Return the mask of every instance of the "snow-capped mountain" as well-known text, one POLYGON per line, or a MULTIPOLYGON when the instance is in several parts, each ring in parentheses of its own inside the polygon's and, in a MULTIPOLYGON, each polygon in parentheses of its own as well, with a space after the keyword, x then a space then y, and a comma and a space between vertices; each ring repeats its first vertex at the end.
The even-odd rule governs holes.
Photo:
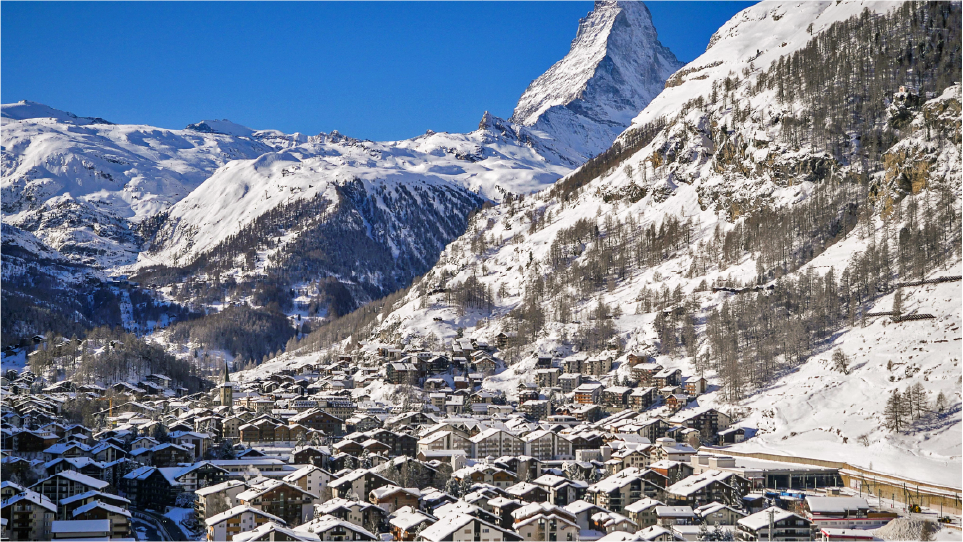
MULTIPOLYGON (((944 482, 947 469, 958 471, 961 463, 959 365, 961 282, 898 288, 896 283, 956 275, 960 273, 961 101, 959 48, 936 47, 944 40, 960 43, 960 4, 763 2, 738 14, 717 33, 706 53, 677 73, 611 148, 539 194, 479 212, 464 235, 442 251, 438 264, 401 297, 339 335, 331 329, 262 368, 281 367, 321 346, 335 352, 386 345, 436 343, 465 335, 493 341, 501 331, 518 339, 500 353, 509 368, 486 379, 483 386, 513 394, 521 382, 531 382, 537 354, 595 353, 614 344, 622 346, 620 364, 602 383, 630 377, 628 352, 649 354, 662 366, 709 378, 710 390, 687 408, 712 406, 731 413, 755 436, 739 447, 849 462, 933 482, 944 482), (886 396, 920 381, 931 404, 941 392, 950 402, 940 414, 923 416, 901 433, 885 429, 886 396), (904 298, 902 314, 933 315, 923 320, 873 319, 871 313, 891 311, 897 290, 904 298), (899 65, 908 40, 926 52, 909 65, 899 65), (934 21, 933 27, 908 34, 910 20, 934 21), (883 67, 917 75, 894 83, 883 67), (849 360, 839 368, 830 361, 836 350, 849 360), (843 105, 859 104, 860 115, 851 114, 843 105), (325 343, 324 336, 351 339, 325 343)), ((660 408, 649 415, 670 417, 672 413, 660 408)))
POLYGON ((138 227, 147 219, 166 211, 201 185, 221 167, 235 160, 252 160, 269 153, 288 149, 303 158, 316 157, 330 164, 338 164, 368 176, 398 168, 415 176, 424 174, 476 192, 497 201, 507 193, 524 193, 546 187, 577 164, 548 148, 526 130, 485 113, 478 130, 469 134, 430 133, 410 140, 382 143, 358 140, 335 133, 310 136, 267 130, 253 130, 226 120, 208 120, 189 125, 185 130, 170 130, 140 125, 119 125, 97 118, 81 117, 40 104, 25 102, 3 105, 2 207, 5 223, 34 233, 40 240, 77 262, 107 268, 132 264, 144 246, 138 227))
POLYGON ((117 125, 98 118, 86 118, 31 102, 2 105, 2 199, 3 222, 34 233, 40 240, 79 263, 105 267, 134 263, 141 248, 135 225, 162 211, 195 189, 219 167, 235 159, 254 158, 273 149, 253 138, 191 130, 169 130, 143 125, 117 125))
POLYGON ((442 247, 464 231, 466 216, 486 200, 498 202, 513 194, 526 194, 546 188, 610 142, 660 89, 679 63, 658 41, 648 12, 642 3, 601 3, 581 24, 570 54, 531 86, 519 102, 515 123, 484 113, 477 130, 467 134, 429 133, 404 141, 378 142, 355 139, 336 132, 312 136, 249 128, 225 119, 207 119, 177 131, 138 125, 117 125, 28 102, 3 106, 3 222, 29 233, 72 262, 124 273, 162 266, 197 272, 214 271, 245 280, 284 268, 285 281, 331 276, 351 288, 356 301, 374 298, 401 287, 432 264, 442 247), (312 219, 294 224, 279 217, 310 213, 312 219), (343 243, 352 238, 355 255, 343 243), (310 241, 335 236, 325 243, 310 241))
POLYGON ((645 106, 663 90, 666 79, 683 66, 671 51, 660 43, 648 9, 641 1, 596 1, 593 11, 580 21, 577 34, 567 55, 529 85, 521 97, 510 120, 531 128, 558 150, 584 160, 608 148, 617 136, 645 106))

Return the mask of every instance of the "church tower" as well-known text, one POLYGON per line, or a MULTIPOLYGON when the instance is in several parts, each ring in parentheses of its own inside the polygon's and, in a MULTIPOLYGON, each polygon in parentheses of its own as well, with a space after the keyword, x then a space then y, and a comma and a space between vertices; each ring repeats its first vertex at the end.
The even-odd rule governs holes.
POLYGON ((220 405, 232 408, 233 404, 233 387, 230 381, 226 361, 224 365, 223 381, 219 388, 220 405))

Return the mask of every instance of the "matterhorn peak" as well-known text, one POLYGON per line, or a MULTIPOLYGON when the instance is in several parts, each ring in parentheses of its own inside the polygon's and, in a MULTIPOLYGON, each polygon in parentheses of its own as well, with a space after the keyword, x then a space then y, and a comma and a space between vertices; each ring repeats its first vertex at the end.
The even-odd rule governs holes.
POLYGON ((619 133, 629 126, 632 119, 663 89, 666 79, 683 65, 672 52, 660 43, 648 9, 642 2, 611 0, 596 2, 593 10, 580 21, 577 34, 567 55, 529 85, 520 99, 510 121, 531 127, 559 151, 580 156, 585 159, 609 147, 619 133))

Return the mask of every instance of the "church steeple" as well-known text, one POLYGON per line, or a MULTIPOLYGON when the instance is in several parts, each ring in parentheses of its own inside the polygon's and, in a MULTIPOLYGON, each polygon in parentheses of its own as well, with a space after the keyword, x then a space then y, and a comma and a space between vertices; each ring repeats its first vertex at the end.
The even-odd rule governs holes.
POLYGON ((224 362, 223 381, 219 388, 219 397, 221 406, 225 406, 232 410, 233 404, 233 386, 229 377, 229 373, 226 361, 224 362))

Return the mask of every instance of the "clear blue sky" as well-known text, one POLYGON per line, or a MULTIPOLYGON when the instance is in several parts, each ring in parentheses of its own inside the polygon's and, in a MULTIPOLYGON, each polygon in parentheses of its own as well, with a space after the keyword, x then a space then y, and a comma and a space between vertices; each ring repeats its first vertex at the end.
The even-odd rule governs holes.
MULTIPOLYGON (((99 116, 118 123, 140 123, 175 129, 206 118, 226 118, 259 130, 269 128, 312 134, 335 129, 355 137, 382 140, 408 138, 428 130, 459 132, 474 130, 485 109, 506 118, 529 82, 566 54, 580 18, 592 9, 592 2, 433 2, 117 3, 23 3, 4 1, 0 6, 2 60, 0 98, 5 103, 28 99, 86 116, 99 116)), ((712 33, 735 13, 754 2, 648 2, 661 39, 682 61, 690 61, 703 52, 712 33)))

